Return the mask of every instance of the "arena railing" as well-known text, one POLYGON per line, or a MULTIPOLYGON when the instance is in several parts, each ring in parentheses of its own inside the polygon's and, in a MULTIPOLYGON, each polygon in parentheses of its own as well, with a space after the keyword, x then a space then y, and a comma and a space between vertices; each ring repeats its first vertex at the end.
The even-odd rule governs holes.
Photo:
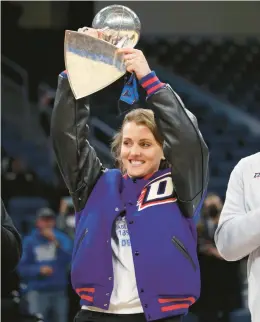
POLYGON ((24 101, 26 109, 25 112, 29 115, 30 112, 29 95, 28 72, 23 68, 19 65, 10 59, 3 55, 2 55, 1 59, 2 77, 2 81, 4 81, 10 86, 17 91, 21 91, 24 101))
POLYGON ((109 147, 111 140, 115 133, 114 129, 113 129, 108 125, 99 119, 95 117, 93 117, 90 121, 90 143, 95 147, 96 151, 102 162, 105 166, 113 166, 113 160, 110 151, 109 147), (102 137, 102 139, 99 138, 102 137))
POLYGON ((29 128, 31 107, 29 100, 28 85, 28 74, 26 70, 10 59, 2 55, 1 60, 2 76, 1 74, 2 86, 2 119, 8 124, 10 128, 14 128, 21 133, 21 137, 26 137, 29 128))

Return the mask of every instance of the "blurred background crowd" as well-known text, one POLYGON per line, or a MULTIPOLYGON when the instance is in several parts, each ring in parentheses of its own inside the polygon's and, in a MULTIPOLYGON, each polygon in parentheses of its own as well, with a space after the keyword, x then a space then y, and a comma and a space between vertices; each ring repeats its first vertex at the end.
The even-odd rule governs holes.
MULTIPOLYGON (((23 257, 16 271, 2 279, 2 321, 37 321, 60 322, 72 321, 79 305, 79 298, 72 290, 69 276, 70 260, 74 231, 74 217, 71 199, 57 168, 49 135, 50 121, 54 100, 58 74, 65 69, 63 46, 65 29, 76 30, 80 27, 91 25, 94 16, 99 10, 113 2, 75 1, 60 2, 52 1, 6 1, 1 3, 2 32, 1 65, 2 69, 1 166, 1 196, 10 216, 23 239, 23 257), (53 240, 55 234, 60 236, 62 242, 57 253, 49 244, 47 240, 53 240)), ((121 5, 126 5, 136 12, 142 23, 141 39, 136 47, 143 50, 151 66, 162 81, 169 83, 180 96, 188 109, 196 115, 200 129, 210 150, 210 174, 209 193, 205 201, 198 224, 198 249, 202 280, 202 291, 200 300, 193 306, 190 314, 185 317, 185 322, 250 322, 247 306, 246 259, 236 262, 226 262, 219 255, 214 243, 214 234, 225 198, 225 194, 230 173, 235 165, 241 158, 260 151, 260 8, 260 2, 174 2, 132 2, 120 1, 121 5)), ((121 121, 118 111, 118 102, 123 86, 123 78, 91 97, 91 142, 105 166, 113 167, 109 148, 110 140, 121 121)), ((142 105, 146 104, 140 88, 142 105)))

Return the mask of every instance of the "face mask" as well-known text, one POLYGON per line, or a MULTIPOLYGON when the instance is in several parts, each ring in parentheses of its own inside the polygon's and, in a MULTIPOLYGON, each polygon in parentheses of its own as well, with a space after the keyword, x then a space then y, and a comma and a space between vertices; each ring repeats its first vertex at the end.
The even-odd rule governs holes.
POLYGON ((219 214, 219 210, 217 206, 215 205, 209 205, 211 206, 207 207, 206 211, 208 215, 211 219, 215 219, 217 218, 219 214))

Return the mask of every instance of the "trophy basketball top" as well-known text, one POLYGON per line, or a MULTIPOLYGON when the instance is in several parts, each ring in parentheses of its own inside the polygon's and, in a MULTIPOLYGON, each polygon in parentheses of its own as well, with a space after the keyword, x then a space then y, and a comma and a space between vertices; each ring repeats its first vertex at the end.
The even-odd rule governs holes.
POLYGON ((135 47, 140 37, 141 25, 140 21, 138 17, 132 10, 127 7, 120 5, 111 5, 104 8, 97 13, 93 20, 92 25, 93 28, 103 30, 105 40, 117 46, 120 41, 121 43, 120 47, 135 47))

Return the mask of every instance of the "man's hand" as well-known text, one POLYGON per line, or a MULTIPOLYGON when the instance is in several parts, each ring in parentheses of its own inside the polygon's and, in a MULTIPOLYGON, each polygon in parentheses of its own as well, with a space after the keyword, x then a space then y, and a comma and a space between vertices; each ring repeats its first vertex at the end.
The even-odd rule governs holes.
POLYGON ((45 229, 44 228, 41 232, 41 235, 45 237, 46 238, 51 241, 55 241, 56 239, 56 238, 52 229, 48 228, 45 229))
POLYGON ((40 274, 43 275, 48 276, 52 275, 53 271, 52 267, 48 266, 41 266, 40 269, 40 274))
POLYGON ((145 57, 142 51, 132 48, 122 48, 117 50, 118 53, 123 53, 124 55, 124 60, 126 67, 127 71, 131 73, 135 73, 138 80, 139 80, 150 73, 152 71, 151 70, 145 57))

